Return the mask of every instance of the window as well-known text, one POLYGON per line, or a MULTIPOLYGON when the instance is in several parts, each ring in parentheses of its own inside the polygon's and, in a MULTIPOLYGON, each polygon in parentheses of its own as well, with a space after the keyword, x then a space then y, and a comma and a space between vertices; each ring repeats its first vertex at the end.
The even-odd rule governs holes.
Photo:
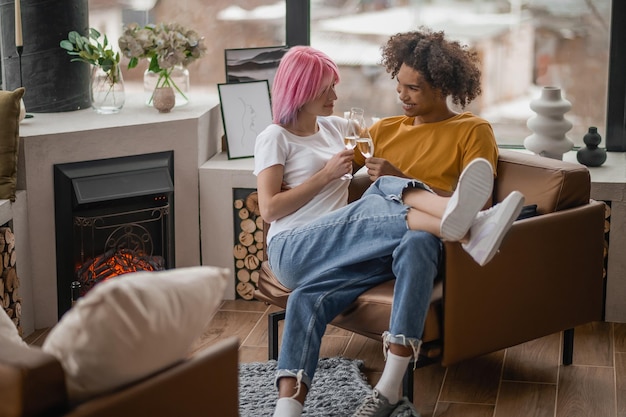
MULTIPOLYGON (((174 4, 153 0, 129 0, 124 4, 137 4, 134 12, 130 6, 120 16, 125 24, 143 18, 153 22, 176 21, 195 29, 205 36, 208 56, 190 65, 191 83, 195 91, 203 89, 216 93, 216 84, 225 82, 224 49, 310 44, 326 52, 340 65, 342 80, 338 87, 337 113, 358 103, 371 116, 381 117, 400 113, 395 92, 395 83, 380 65, 380 48, 392 34, 422 25, 445 31, 447 35, 477 49, 482 57, 483 93, 467 109, 486 118, 493 124, 500 146, 521 147, 525 137, 532 133, 526 126, 527 119, 534 115, 529 106, 530 100, 539 97, 541 86, 554 85, 562 88, 564 97, 572 103, 572 109, 564 116, 574 125, 567 135, 579 147, 589 126, 597 126, 609 150, 626 151, 626 78, 622 69, 626 66, 626 28, 621 21, 626 14, 626 2, 613 0, 438 0, 251 0, 234 4, 229 0, 214 0, 198 11, 196 4, 174 4)), ((90 21, 98 22, 92 15, 109 12, 106 0, 92 0, 90 4, 90 21)), ((141 87, 143 68, 124 73, 125 82, 141 87)))
MULTIPOLYGON (((225 67, 225 49, 232 49, 277 46, 286 45, 285 0, 251 0, 244 3, 230 0, 222 0, 179 2, 152 0, 128 0, 112 2, 108 0, 89 0, 90 25, 107 34, 112 44, 117 45, 117 41, 124 25, 135 22, 141 25, 149 23, 174 22, 195 30, 203 37, 207 52, 205 57, 192 63, 189 67, 191 88, 194 93, 207 92, 217 95, 217 84, 226 82, 225 67)), ((135 69, 127 70, 125 65, 128 61, 123 59, 123 66, 125 86, 129 92, 143 91, 143 73, 148 63, 143 59, 135 69)))
MULTIPOLYGON (((564 97, 572 103, 572 108, 564 117, 574 125, 567 135, 577 146, 583 145, 582 139, 589 126, 597 126, 602 136, 606 137, 611 26, 617 32, 617 25, 611 25, 611 0, 566 0, 559 2, 544 0, 503 2, 494 0, 455 1, 445 0, 418 1, 369 0, 351 1, 327 0, 311 0, 310 44, 326 52, 340 65, 342 80, 338 87, 338 110, 358 104, 372 116, 382 117, 400 113, 395 91, 395 83, 380 65, 380 47, 392 34, 416 29, 422 25, 445 32, 447 36, 477 50, 481 58, 483 94, 466 109, 492 122, 500 146, 521 147, 525 137, 532 133, 525 124, 535 113, 529 107, 530 101, 540 96, 541 86, 560 86, 564 97)), ((624 90, 623 86, 620 100, 622 114, 624 107, 624 90)))

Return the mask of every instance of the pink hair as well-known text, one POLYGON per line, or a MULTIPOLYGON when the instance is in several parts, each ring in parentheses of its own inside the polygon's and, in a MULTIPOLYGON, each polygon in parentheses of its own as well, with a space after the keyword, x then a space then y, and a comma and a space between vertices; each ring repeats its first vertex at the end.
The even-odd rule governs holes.
POLYGON ((339 83, 339 73, 336 65, 325 53, 308 46, 294 46, 282 58, 276 73, 272 89, 272 100, 273 120, 275 124, 287 125, 296 121, 298 111, 303 105, 319 96, 322 91, 326 86, 322 84, 332 76, 334 83, 339 83))

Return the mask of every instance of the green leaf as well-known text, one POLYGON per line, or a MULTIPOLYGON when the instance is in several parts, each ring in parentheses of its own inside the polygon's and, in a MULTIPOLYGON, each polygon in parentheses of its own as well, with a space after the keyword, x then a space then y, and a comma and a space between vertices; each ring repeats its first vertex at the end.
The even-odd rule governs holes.
POLYGON ((68 39, 71 43, 76 44, 76 39, 81 36, 75 31, 70 31, 68 35, 68 39))
POLYGON ((68 51, 73 51, 74 49, 74 45, 68 40, 62 40, 60 43, 60 47, 68 51))
POLYGON ((100 31, 99 33, 95 28, 90 28, 90 32, 89 34, 92 39, 97 40, 101 35, 100 31))
POLYGON ((130 69, 134 68, 138 65, 139 59, 136 57, 131 57, 130 60, 128 64, 128 69, 130 69))
POLYGON ((158 58, 155 56, 153 56, 150 61, 149 67, 149 71, 151 71, 157 73, 161 71, 161 69, 158 63, 158 58))
POLYGON ((105 59, 100 60, 100 64, 103 68, 104 71, 108 71, 110 68, 114 66, 115 62, 109 58, 105 59))

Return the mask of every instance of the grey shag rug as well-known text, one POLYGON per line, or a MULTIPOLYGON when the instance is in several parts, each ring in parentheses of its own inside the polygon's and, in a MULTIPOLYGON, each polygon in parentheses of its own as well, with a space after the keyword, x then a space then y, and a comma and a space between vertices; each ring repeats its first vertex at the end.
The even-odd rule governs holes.
MULTIPOLYGON (((361 372, 362 361, 337 357, 320 359, 317 368, 311 389, 306 400, 302 416, 317 417, 350 417, 372 389, 361 372)), ((274 383, 274 379, 276 368, 276 361, 271 360, 267 362, 245 363, 239 365, 239 404, 241 417, 259 417, 272 416, 278 396, 274 383)))

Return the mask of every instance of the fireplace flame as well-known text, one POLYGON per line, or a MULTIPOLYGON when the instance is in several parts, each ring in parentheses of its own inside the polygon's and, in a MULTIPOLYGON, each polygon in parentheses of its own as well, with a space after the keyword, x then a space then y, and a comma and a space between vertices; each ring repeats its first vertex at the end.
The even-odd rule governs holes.
POLYGON ((77 280, 81 283, 80 297, 84 295, 94 286, 99 283, 123 274, 140 271, 156 271, 165 269, 165 259, 160 256, 154 256, 148 255, 140 251, 136 251, 128 249, 113 249, 78 266, 76 273, 77 280))

